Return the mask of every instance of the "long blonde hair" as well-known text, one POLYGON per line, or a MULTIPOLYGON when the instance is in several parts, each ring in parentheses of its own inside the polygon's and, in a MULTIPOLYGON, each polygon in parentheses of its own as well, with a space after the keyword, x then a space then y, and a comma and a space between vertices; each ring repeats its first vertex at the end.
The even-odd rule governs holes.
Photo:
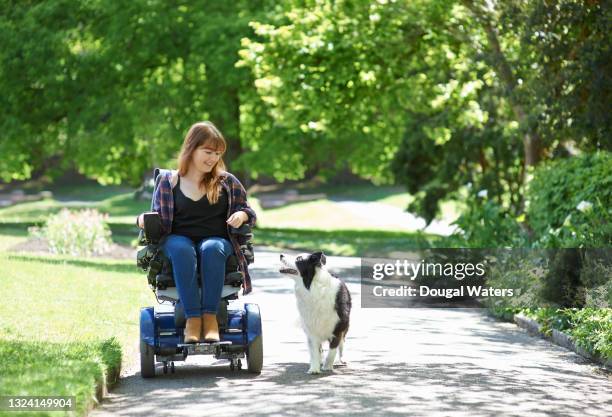
MULTIPOLYGON (((185 138, 178 157, 178 172, 179 176, 186 176, 192 159, 193 152, 200 146, 205 145, 220 152, 225 153, 227 146, 225 139, 219 130, 210 121, 204 121, 193 124, 190 128, 185 138)), ((218 202, 221 189, 221 174, 226 169, 222 156, 209 172, 204 174, 198 184, 200 188, 206 190, 206 195, 211 205, 218 202)))

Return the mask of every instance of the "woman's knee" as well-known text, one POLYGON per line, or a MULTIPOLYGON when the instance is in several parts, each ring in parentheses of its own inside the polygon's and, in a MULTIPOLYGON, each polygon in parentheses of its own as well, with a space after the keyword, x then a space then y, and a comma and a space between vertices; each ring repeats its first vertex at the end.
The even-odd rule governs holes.
POLYGON ((170 235, 166 240, 164 244, 164 251, 166 255, 171 257, 175 256, 183 258, 184 257, 191 257, 195 258, 195 249, 193 244, 191 240, 185 237, 177 235, 170 235))
POLYGON ((224 240, 220 238, 218 239, 208 239, 202 242, 200 246, 200 251, 204 256, 207 254, 215 254, 222 255, 226 257, 231 253, 231 245, 224 241, 224 240))

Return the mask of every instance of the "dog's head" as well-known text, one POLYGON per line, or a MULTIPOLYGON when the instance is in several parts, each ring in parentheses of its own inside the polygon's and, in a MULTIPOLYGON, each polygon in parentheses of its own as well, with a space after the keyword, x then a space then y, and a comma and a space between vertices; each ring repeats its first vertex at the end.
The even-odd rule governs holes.
POLYGON ((280 259, 282 266, 279 271, 279 272, 297 277, 301 277, 303 281, 305 288, 309 289, 312 282, 318 269, 322 268, 326 262, 326 256, 321 252, 316 252, 311 254, 306 253, 298 255, 295 257, 283 254, 280 255, 280 259))

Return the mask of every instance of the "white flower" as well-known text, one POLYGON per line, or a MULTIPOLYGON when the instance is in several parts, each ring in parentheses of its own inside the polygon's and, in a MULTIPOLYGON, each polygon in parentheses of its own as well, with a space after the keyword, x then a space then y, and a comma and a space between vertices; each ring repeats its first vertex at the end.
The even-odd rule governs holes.
POLYGON ((378 13, 374 13, 369 16, 370 21, 375 22, 376 22, 380 21, 381 17, 378 13))
POLYGON ((584 213, 585 212, 587 212, 591 210, 593 206, 593 204, 587 201, 582 201, 577 205, 576 209, 584 213))
POLYGON ((488 190, 484 189, 482 190, 480 190, 477 194, 478 197, 485 198, 488 196, 488 190))

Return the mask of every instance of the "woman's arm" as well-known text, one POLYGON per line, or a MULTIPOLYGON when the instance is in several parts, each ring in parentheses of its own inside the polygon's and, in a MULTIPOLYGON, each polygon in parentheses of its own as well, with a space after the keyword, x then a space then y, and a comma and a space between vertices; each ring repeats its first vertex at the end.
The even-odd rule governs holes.
MULTIPOLYGON (((159 174, 159 169, 156 169, 154 173, 154 182, 155 180, 154 186, 150 212, 155 211, 153 212, 161 213, 161 199, 160 186, 159 188, 161 177, 157 174, 159 174)), ((142 213, 137 216, 136 223, 137 227, 144 229, 144 214, 146 213, 142 213)))
POLYGON ((257 217, 255 212, 250 206, 247 200, 247 195, 245 189, 239 180, 234 176, 230 174, 229 178, 231 179, 231 190, 233 198, 233 202, 232 215, 240 211, 245 213, 247 217, 245 222, 251 227, 255 226, 257 217))

